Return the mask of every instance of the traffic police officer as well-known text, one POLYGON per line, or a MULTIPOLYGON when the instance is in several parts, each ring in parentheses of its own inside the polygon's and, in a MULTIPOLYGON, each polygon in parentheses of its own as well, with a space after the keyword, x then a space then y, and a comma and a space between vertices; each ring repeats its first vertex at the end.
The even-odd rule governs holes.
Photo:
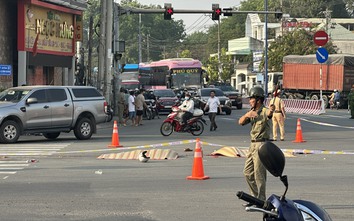
MULTIPOLYGON (((249 101, 251 108, 251 110, 249 111, 239 119, 239 125, 245 125, 251 122, 251 130, 250 134, 251 138, 251 143, 245 164, 244 170, 244 174, 247 182, 249 186, 250 191, 253 196, 258 198, 262 200, 266 200, 266 170, 260 160, 258 155, 258 151, 263 142, 269 140, 270 136, 270 121, 273 115, 274 109, 275 109, 274 105, 270 105, 269 109, 265 107, 263 103, 265 98, 265 93, 263 89, 259 87, 253 87, 250 91, 249 96, 250 100, 249 101)), ((243 206, 250 206, 253 204, 246 204, 243 206)))
POLYGON ((279 124, 280 134, 280 140, 284 142, 285 136, 284 122, 286 117, 285 112, 285 108, 284 101, 280 98, 280 94, 281 92, 278 88, 278 90, 274 92, 274 98, 271 99, 270 104, 273 104, 275 108, 275 110, 272 118, 273 128, 273 140, 276 141, 277 139, 277 130, 279 124))

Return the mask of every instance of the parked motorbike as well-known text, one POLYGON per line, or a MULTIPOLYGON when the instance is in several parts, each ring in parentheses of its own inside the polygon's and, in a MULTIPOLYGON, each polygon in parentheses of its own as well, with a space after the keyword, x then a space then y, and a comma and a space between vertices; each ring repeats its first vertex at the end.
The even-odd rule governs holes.
POLYGON ((153 100, 145 100, 145 102, 147 106, 148 107, 144 108, 144 112, 143 117, 149 120, 154 119, 157 114, 156 107, 156 102, 153 100))
POLYGON ((180 120, 180 114, 181 112, 177 106, 173 106, 172 111, 163 122, 161 126, 160 131, 163 136, 167 136, 172 135, 173 131, 178 132, 188 132, 194 135, 194 136, 198 136, 202 134, 204 130, 204 124, 207 125, 206 121, 202 118, 204 113, 202 110, 198 109, 194 109, 193 117, 187 121, 187 125, 181 125, 180 120), (186 131, 184 126, 190 127, 186 131))
POLYGON ((286 175, 282 175, 285 165, 285 158, 283 153, 274 143, 266 142, 260 147, 259 154, 259 158, 266 169, 275 177, 280 177, 280 179, 283 183, 285 187, 285 191, 282 196, 272 195, 265 201, 252 196, 241 191, 236 194, 239 198, 253 205, 245 208, 246 212, 259 212, 263 213, 263 220, 266 221, 330 221, 332 220, 324 209, 312 202, 303 200, 291 200, 285 197, 288 187, 288 180, 286 175))
POLYGON ((105 112, 106 112, 107 116, 107 122, 110 122, 113 118, 113 114, 114 112, 111 106, 109 105, 107 105, 106 108, 107 108, 105 112))

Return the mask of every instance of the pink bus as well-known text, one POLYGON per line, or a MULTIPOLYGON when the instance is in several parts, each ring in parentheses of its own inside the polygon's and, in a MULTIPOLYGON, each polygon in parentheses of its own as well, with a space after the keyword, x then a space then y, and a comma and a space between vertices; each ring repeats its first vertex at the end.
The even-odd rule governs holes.
POLYGON ((198 60, 190 58, 174 58, 170 59, 166 59, 152 62, 148 64, 143 64, 139 66, 140 72, 146 72, 150 73, 150 82, 143 87, 150 88, 163 87, 176 89, 181 88, 201 88, 203 84, 203 76, 202 63, 198 60))

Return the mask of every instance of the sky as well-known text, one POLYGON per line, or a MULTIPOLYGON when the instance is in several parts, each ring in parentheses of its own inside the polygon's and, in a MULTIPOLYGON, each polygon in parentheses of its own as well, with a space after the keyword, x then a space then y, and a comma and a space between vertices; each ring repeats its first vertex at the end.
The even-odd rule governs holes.
MULTIPOLYGON (((219 4, 219 8, 228 8, 240 5, 240 0, 181 0, 136 0, 140 3, 144 5, 149 5, 151 4, 164 6, 164 3, 171 3, 174 9, 185 9, 192 10, 190 9, 203 10, 212 10, 212 4, 219 4)), ((215 23, 210 17, 211 15, 207 16, 203 14, 174 14, 172 17, 177 20, 182 19, 184 22, 186 29, 186 34, 190 34, 196 31, 203 31, 215 23)))

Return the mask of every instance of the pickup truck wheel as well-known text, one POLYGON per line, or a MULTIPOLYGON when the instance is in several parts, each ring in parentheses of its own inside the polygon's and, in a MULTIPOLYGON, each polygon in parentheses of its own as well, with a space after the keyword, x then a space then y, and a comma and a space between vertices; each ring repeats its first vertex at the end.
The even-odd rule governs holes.
POLYGON ((0 142, 3 143, 15 143, 19 139, 20 133, 20 126, 14 121, 8 120, 10 121, 6 121, 1 125, 0 130, 0 142))
POLYGON ((56 132, 58 133, 43 133, 43 135, 45 138, 53 140, 57 138, 58 136, 59 138, 60 132, 56 132))
POLYGON ((93 128, 94 128, 93 124, 91 120, 87 118, 81 118, 77 123, 74 129, 74 133, 76 138, 80 140, 85 140, 90 139, 93 133, 93 128))

